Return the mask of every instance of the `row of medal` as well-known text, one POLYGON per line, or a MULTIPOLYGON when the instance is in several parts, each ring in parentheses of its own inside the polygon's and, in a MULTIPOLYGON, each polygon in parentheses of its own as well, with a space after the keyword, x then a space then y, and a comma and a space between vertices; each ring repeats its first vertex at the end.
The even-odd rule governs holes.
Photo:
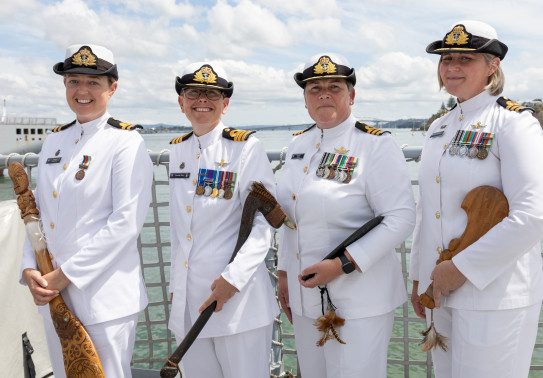
POLYGON ((199 170, 196 191, 196 195, 201 195, 208 196, 212 198, 223 198, 227 200, 231 199, 233 196, 235 186, 237 178, 237 172, 220 171, 200 168, 199 170))
POLYGON ((462 157, 467 156, 472 159, 477 157, 478 159, 483 160, 487 157, 495 135, 494 133, 476 131, 460 130, 458 129, 449 146, 449 154, 452 156, 458 156, 462 157))
POLYGON ((333 180, 346 184, 350 182, 355 168, 358 162, 358 158, 340 154, 336 154, 325 152, 322 157, 316 172, 317 177, 333 180))

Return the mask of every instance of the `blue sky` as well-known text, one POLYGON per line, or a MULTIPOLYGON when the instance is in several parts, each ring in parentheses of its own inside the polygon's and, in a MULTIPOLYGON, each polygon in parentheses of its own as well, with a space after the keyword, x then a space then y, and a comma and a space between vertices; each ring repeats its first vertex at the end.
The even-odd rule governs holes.
POLYGON ((113 50, 119 70, 119 88, 110 102, 109 113, 124 121, 134 123, 162 123, 186 125, 188 121, 180 112, 174 87, 175 77, 191 62, 205 60, 221 64, 234 82, 235 90, 224 122, 232 126, 297 124, 311 122, 304 105, 301 91, 292 78, 310 56, 325 52, 337 52, 347 57, 357 73, 356 97, 353 112, 358 119, 428 118, 450 96, 438 90, 436 74, 438 56, 424 53, 426 45, 443 37, 455 22, 467 19, 481 20, 495 27, 501 40, 509 46, 509 52, 502 64, 506 77, 505 96, 521 101, 543 97, 543 30, 542 26, 543 4, 540 0, 460 0, 452 1, 422 0, 251 0, 182 0, 70 0, 56 1, 34 0, 3 0, 0 15, 0 99, 6 99, 8 116, 56 117, 59 122, 69 122, 75 117, 66 104, 62 79, 51 70, 55 63, 64 60, 66 47, 77 42, 103 45, 113 50))

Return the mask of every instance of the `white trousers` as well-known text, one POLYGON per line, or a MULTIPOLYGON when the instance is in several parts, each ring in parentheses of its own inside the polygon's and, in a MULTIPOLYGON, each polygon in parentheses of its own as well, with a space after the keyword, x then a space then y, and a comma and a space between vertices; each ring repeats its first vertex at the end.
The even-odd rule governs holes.
POLYGON ((345 325, 337 329, 338 334, 347 344, 341 344, 334 339, 328 340, 322 348, 315 345, 321 334, 314 325, 316 319, 299 316, 293 313, 293 322, 298 359, 302 376, 313 378, 358 378, 362 377, 381 378, 386 378, 388 346, 392 331, 394 319, 394 311, 382 315, 373 317, 346 320, 345 325))
MULTIPOLYGON (((139 314, 137 313, 126 317, 85 327, 87 330, 97 350, 106 378, 128 378, 132 377, 130 364, 135 343, 136 329, 139 314)), ((66 378, 61 345, 50 316, 43 315, 47 342, 54 375, 55 378, 66 378)))
MULTIPOLYGON (((436 378, 519 378, 528 377, 531 358, 537 335, 541 303, 527 307, 507 310, 479 311, 460 310, 444 307, 434 310, 434 324, 437 331, 448 338, 448 352, 444 351, 438 347, 432 354, 436 378)), ((429 312, 426 321, 430 322, 429 312)))
MULTIPOLYGON (((201 338, 196 339, 185 355, 182 360, 183 370, 183 378, 270 378, 270 359, 273 325, 270 325, 237 334, 219 337, 201 338)), ((179 345, 183 339, 176 335, 176 340, 179 345)))

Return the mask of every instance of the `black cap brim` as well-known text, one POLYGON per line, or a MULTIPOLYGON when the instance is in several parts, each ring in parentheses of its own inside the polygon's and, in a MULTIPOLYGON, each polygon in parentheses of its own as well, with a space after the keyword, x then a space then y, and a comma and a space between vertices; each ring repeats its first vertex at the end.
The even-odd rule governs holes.
POLYGON ((482 46, 478 48, 452 47, 442 47, 444 42, 440 40, 430 43, 426 48, 426 53, 437 54, 460 52, 477 53, 489 53, 496 56, 502 60, 503 60, 509 48, 505 44, 495 39, 491 39, 482 46))
POLYGON ((83 74, 101 76, 105 75, 113 77, 117 82, 118 76, 117 65, 114 65, 105 71, 98 71, 95 69, 87 67, 76 67, 64 70, 64 62, 60 62, 54 65, 53 70, 56 74, 60 75, 71 74, 83 74))
POLYGON ((233 82, 227 82, 227 89, 221 86, 217 86, 205 84, 183 84, 180 77, 176 75, 175 89, 178 95, 182 95, 181 94, 182 89, 188 87, 194 88, 215 89, 219 90, 228 98, 232 97, 233 92, 233 82))
POLYGON ((354 87, 356 83, 356 77, 354 68, 352 68, 350 72, 347 76, 345 75, 327 75, 325 76, 317 75, 303 79, 303 73, 299 72, 294 75, 294 79, 297 84, 303 89, 308 81, 314 80, 327 79, 344 79, 348 82, 350 82, 354 87))

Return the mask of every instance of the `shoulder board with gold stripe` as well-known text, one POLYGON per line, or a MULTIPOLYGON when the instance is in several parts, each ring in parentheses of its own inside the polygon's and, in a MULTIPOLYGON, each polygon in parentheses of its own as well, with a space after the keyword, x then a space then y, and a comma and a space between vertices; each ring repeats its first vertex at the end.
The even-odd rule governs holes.
POLYGON ((390 132, 372 127, 364 123, 360 122, 356 122, 355 125, 356 128, 364 132, 374 135, 378 135, 378 136, 386 134, 390 134, 390 132))
POLYGON ((235 141, 246 141, 250 135, 256 132, 257 131, 245 130, 237 129, 225 128, 224 130, 223 128, 222 136, 227 139, 235 141))
POLYGON ((76 121, 75 120, 70 123, 55 127, 53 130, 54 133, 59 132, 68 128, 74 125, 76 121))
POLYGON ((497 103, 508 110, 518 112, 527 111, 525 110, 531 111, 533 114, 535 110, 532 108, 523 106, 514 101, 502 96, 502 97, 498 98, 497 103))
POLYGON ((124 130, 128 130, 143 129, 141 125, 122 122, 112 117, 110 117, 107 122, 110 125, 116 128, 124 130))
POLYGON ((301 131, 299 131, 293 134, 293 136, 301 135, 302 134, 310 130, 317 125, 315 124, 313 124, 313 125, 301 131))
POLYGON ((193 132, 192 131, 182 136, 178 137, 175 138, 171 140, 169 144, 177 144, 182 142, 190 138, 193 134, 193 132))

